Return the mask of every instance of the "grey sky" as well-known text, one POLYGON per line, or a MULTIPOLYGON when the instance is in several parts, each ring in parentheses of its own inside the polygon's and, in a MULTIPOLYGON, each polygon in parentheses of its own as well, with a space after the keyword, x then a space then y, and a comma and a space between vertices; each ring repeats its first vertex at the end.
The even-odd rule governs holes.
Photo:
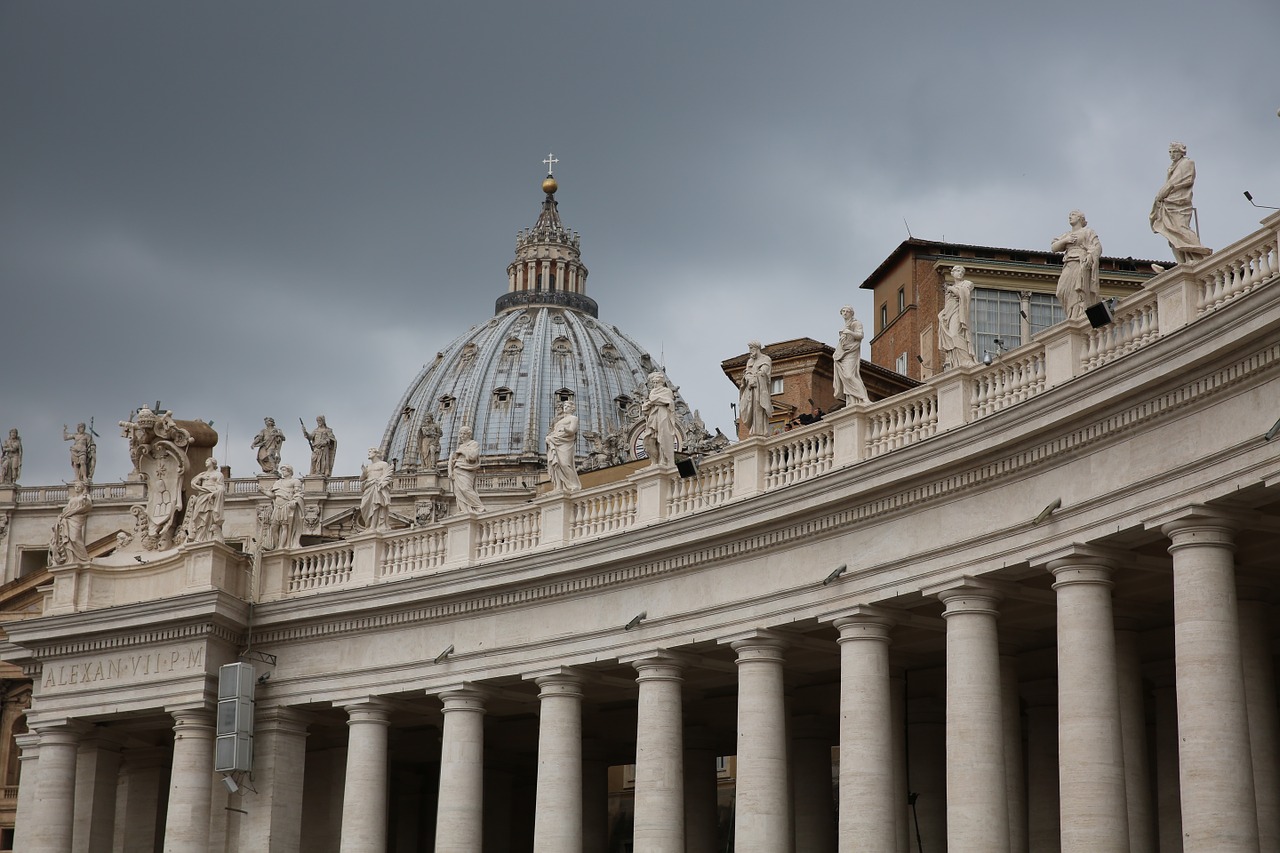
POLYGON ((870 300, 856 287, 905 236, 904 216, 917 237, 1044 249, 1075 207, 1085 210, 1108 255, 1165 258, 1170 252, 1145 219, 1174 138, 1186 143, 1198 169, 1196 197, 1204 243, 1217 249, 1255 230, 1260 215, 1240 193, 1280 206, 1280 94, 1273 56, 1280 6, 1272 0, 1129 2, 671 3, 204 2, 0 2, 0 284, 4 296, 0 428, 19 427, 26 450, 23 484, 55 483, 71 477, 60 426, 97 417, 101 481, 120 479, 130 467, 115 421, 157 398, 179 418, 211 418, 224 440, 217 453, 241 477, 255 471, 248 441, 270 414, 287 430, 284 460, 306 465, 297 418, 325 413, 340 438, 336 474, 354 474, 420 366, 471 325, 488 320, 514 251, 514 233, 537 218, 544 156, 554 150, 562 219, 582 234, 583 257, 602 316, 648 346, 709 424, 729 431, 734 390, 717 366, 751 339, 834 338, 845 302, 870 320, 870 300))

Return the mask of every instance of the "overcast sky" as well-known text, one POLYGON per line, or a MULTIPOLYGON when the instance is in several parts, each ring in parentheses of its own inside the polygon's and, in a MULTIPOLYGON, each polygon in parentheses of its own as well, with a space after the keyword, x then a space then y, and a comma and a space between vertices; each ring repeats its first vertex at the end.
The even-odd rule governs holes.
POLYGON ((905 236, 904 218, 916 237, 1040 249, 1065 229, 1068 210, 1083 208, 1109 255, 1168 258, 1167 245, 1146 224, 1152 197, 1164 178, 1169 140, 1185 141, 1197 166, 1196 200, 1204 243, 1217 249, 1254 231, 1261 216, 1241 195, 1280 206, 1280 75, 1275 62, 1280 6, 1275 0, 1037 3, 990 0, 903 2, 377 2, 0 0, 0 286, 4 290, 0 428, 19 427, 26 449, 22 484, 55 484, 72 476, 60 428, 95 417, 101 454, 96 481, 120 480, 130 467, 116 421, 157 398, 178 417, 212 420, 223 441, 216 454, 241 477, 256 471, 249 442, 268 414, 287 430, 284 460, 306 468, 307 448, 296 420, 325 413, 341 444, 335 474, 354 474, 420 367, 461 333, 491 316, 519 230, 537 219, 546 154, 554 151, 562 220, 578 232, 600 314, 648 347, 710 425, 730 430, 734 389, 718 368, 754 337, 768 342, 806 335, 833 343, 845 302, 870 321, 870 298, 856 287, 905 236))

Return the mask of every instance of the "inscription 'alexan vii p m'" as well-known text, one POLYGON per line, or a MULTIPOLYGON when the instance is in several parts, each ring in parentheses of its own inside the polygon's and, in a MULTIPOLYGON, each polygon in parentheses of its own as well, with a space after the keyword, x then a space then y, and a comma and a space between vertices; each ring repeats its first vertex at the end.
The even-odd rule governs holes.
POLYGON ((196 644, 159 651, 143 652, 57 664, 46 664, 42 671, 41 686, 43 691, 100 682, 144 680, 204 667, 204 646, 196 644))

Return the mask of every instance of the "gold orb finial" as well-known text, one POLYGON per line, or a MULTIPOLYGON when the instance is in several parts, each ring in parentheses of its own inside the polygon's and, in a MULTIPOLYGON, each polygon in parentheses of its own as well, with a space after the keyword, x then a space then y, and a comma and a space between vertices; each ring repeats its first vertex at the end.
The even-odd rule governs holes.
POLYGON ((558 188, 558 184, 552 175, 548 174, 542 183, 542 190, 548 194, 554 194, 558 188))

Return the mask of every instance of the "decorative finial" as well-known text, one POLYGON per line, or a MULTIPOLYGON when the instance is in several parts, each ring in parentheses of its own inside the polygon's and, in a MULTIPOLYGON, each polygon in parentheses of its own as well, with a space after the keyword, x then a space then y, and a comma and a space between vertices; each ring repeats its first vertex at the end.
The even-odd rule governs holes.
POLYGON ((542 161, 548 168, 548 172, 546 177, 542 183, 542 190, 549 196, 555 193, 558 189, 558 185, 553 176, 553 168, 555 164, 559 162, 550 152, 547 158, 542 161))

